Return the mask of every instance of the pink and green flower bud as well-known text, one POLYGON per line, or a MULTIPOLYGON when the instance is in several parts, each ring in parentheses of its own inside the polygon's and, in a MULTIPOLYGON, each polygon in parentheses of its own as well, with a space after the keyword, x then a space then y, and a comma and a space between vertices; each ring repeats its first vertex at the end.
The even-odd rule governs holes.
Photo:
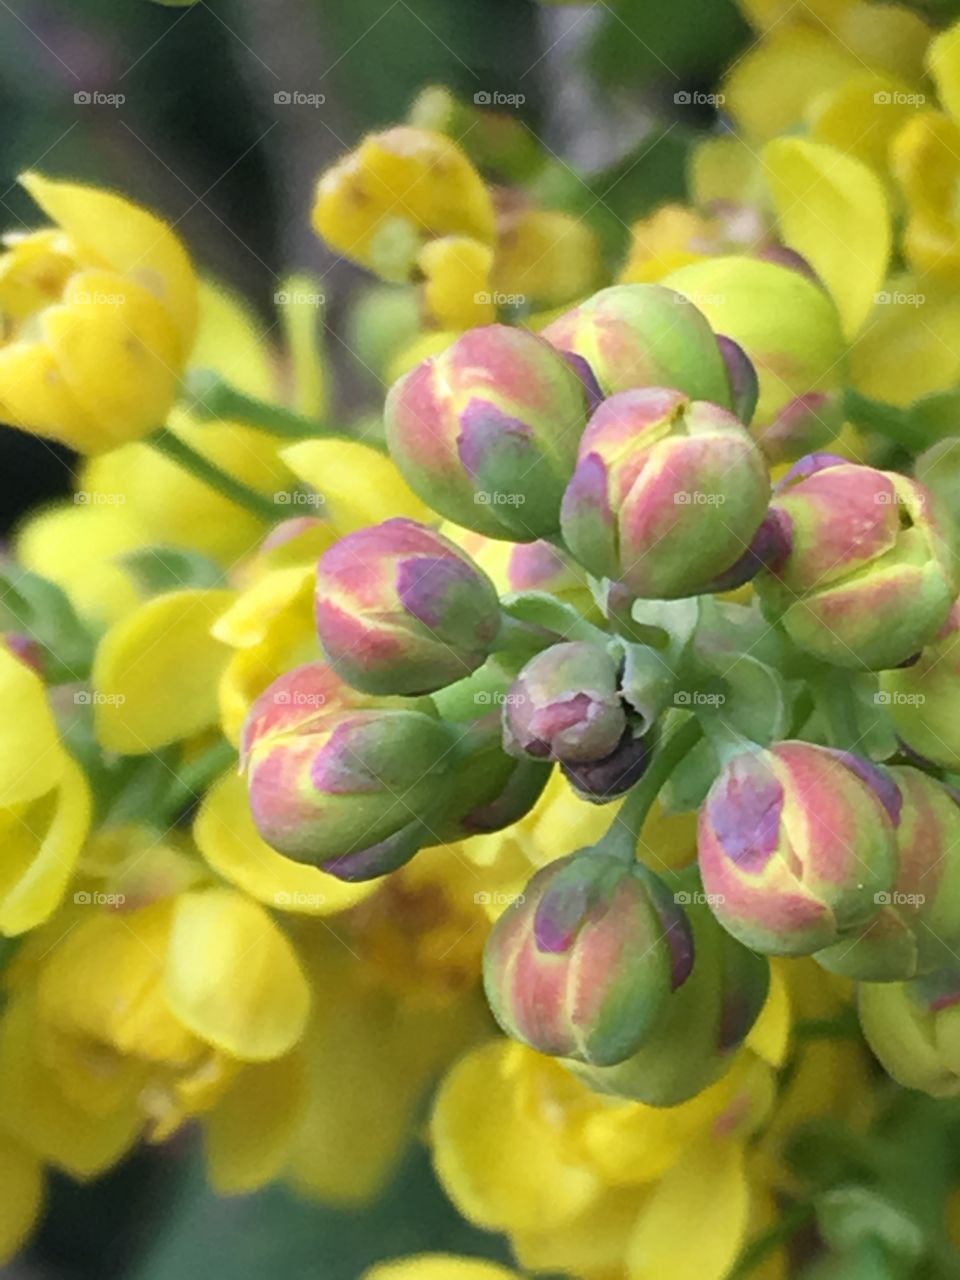
POLYGON ((648 738, 644 737, 636 725, 629 724, 620 741, 610 754, 598 760, 583 762, 563 762, 561 768, 564 775, 581 798, 593 803, 604 804, 624 794, 631 789, 646 771, 652 757, 652 747, 648 738))
POLYGON ((557 533, 560 501, 575 464, 578 443, 589 409, 584 385, 569 362, 544 339, 524 329, 493 325, 468 331, 443 353, 423 362, 394 385, 387 398, 385 414, 387 440, 392 457, 414 491, 436 511, 459 524, 494 538, 524 542, 557 533))
POLYGON ((446 802, 446 790, 456 761, 456 738, 428 703, 372 703, 358 695, 352 705, 324 663, 315 663, 285 675, 260 696, 251 709, 242 742, 242 758, 247 773, 251 811, 259 833, 268 845, 294 860, 319 867, 344 880, 363 880, 385 874, 408 860, 419 848, 433 840, 432 827, 446 802))
POLYGON ((564 497, 561 516, 564 539, 572 553, 591 574, 620 582, 637 597, 672 599, 701 593, 747 553, 766 515, 770 494, 769 477, 764 459, 747 431, 733 415, 713 403, 688 400, 681 392, 658 387, 612 395, 594 414, 582 438, 576 470, 564 497))
POLYGON ((568 642, 545 649, 526 664, 514 682, 504 704, 503 748, 512 755, 574 763, 597 761, 611 755, 627 729, 626 712, 618 690, 618 664, 603 647, 584 642, 568 642))
POLYGON ((711 787, 699 816, 698 855, 704 889, 722 926, 747 947, 767 954, 796 955, 812 953, 856 935, 878 915, 881 895, 891 893, 898 870, 894 821, 899 794, 888 778, 868 762, 801 741, 785 741, 770 748, 745 751, 727 764, 711 787))
POLYGON ((885 772, 899 792, 900 802, 892 808, 897 836, 898 874, 890 893, 877 893, 878 913, 860 932, 815 955, 818 962, 831 971, 866 982, 894 982, 929 973, 952 963, 960 946, 960 807, 952 795, 936 781, 913 767, 892 767, 885 772))
POLYGON ((931 642, 923 648, 916 662, 902 668, 885 671, 880 674, 880 699, 890 714, 897 733, 904 744, 916 754, 946 769, 960 770, 960 599, 951 606, 945 622, 931 642))
POLYGON ((769 961, 739 943, 721 928, 700 895, 681 893, 675 895, 693 930, 693 966, 689 978, 669 995, 654 1023, 635 1052, 621 1063, 610 1066, 587 1066, 569 1061, 569 1069, 597 1092, 645 1103, 650 1106, 673 1107, 695 1096, 724 1075, 762 1010, 769 988, 769 961))
POLYGON ((466 677, 485 662, 500 631, 500 602, 492 582, 468 555, 436 531, 403 517, 345 535, 320 558, 317 576, 316 616, 319 638, 328 661, 346 682, 369 693, 424 694, 466 677))
POLYGON ((543 336, 577 362, 589 384, 594 383, 602 398, 631 389, 660 386, 677 388, 693 399, 708 400, 732 408, 733 398, 727 367, 713 330, 700 311, 679 294, 658 284, 625 284, 603 289, 545 328, 543 336))
POLYGON ((951 517, 925 488, 907 477, 825 457, 812 469, 801 461, 796 472, 801 478, 786 477, 770 508, 782 525, 789 551, 757 577, 755 585, 767 616, 781 622, 792 642, 822 661, 857 670, 880 670, 900 665, 931 641, 944 623, 958 591, 956 536, 951 517))
POLYGON ((468 726, 461 738, 453 773, 448 786, 449 800, 443 819, 436 828, 436 834, 444 841, 454 842, 474 836, 504 829, 523 818, 535 804, 549 779, 551 768, 549 764, 528 758, 518 759, 506 754, 502 747, 501 715, 494 710, 468 726))
POLYGON ((864 983, 858 989, 858 1008, 861 1027, 868 1044, 885 1070, 895 1081, 908 1088, 920 1090, 935 1097, 960 1096, 960 968, 955 966, 903 983, 864 983))
POLYGON ((672 991, 686 983, 693 961, 692 937, 686 917, 660 882, 644 868, 596 851, 586 850, 549 864, 533 877, 522 896, 499 919, 487 943, 484 966, 485 990, 494 1015, 506 1033, 543 1053, 597 1065, 612 1065, 628 1057, 647 1035, 672 991))

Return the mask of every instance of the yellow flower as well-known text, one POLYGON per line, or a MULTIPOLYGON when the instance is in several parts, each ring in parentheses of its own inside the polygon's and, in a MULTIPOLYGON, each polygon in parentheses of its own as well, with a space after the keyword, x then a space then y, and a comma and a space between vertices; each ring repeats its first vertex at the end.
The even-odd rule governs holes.
POLYGON ((437 1254, 423 1254, 404 1259, 378 1264, 364 1273, 360 1280, 519 1280, 518 1274, 494 1263, 473 1259, 437 1254))
POLYGON ((5 711, 0 736, 0 844, 4 850, 0 874, 0 933, 14 937, 43 923, 56 910, 66 891, 90 825, 92 803, 86 776, 63 746, 42 683, 37 674, 5 647, 0 645, 0 691, 5 711))
POLYGON ((74 183, 55 181, 30 173, 20 181, 60 229, 12 237, 0 261, 0 317, 4 323, 0 348, 0 409, 5 420, 27 431, 62 441, 83 453, 98 453, 129 440, 138 439, 165 422, 193 342, 196 319, 196 286, 189 258, 173 231, 160 219, 114 193, 74 183))
POLYGON ((493 240, 494 218, 492 200, 480 176, 459 146, 442 134, 406 125, 367 136, 355 150, 320 177, 312 216, 314 229, 338 252, 372 269, 384 279, 400 282, 410 279, 425 242, 442 236, 464 236, 488 245, 493 240))
POLYGON ((0 1133, 0 1181, 5 1189, 0 1214, 0 1265, 5 1265, 15 1255, 26 1240, 39 1216, 44 1194, 44 1176, 42 1162, 28 1148, 0 1133))
POLYGON ((562 306, 586 296, 602 284, 604 275, 598 243, 593 232, 583 221, 563 212, 528 208, 501 215, 499 220, 495 260, 492 277, 493 287, 498 296, 540 309, 562 306))

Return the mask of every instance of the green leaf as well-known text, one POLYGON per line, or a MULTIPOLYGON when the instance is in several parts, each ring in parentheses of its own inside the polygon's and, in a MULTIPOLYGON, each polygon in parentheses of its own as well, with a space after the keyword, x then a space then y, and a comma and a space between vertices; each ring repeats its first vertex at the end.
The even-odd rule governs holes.
POLYGON ((21 632, 33 638, 45 651, 44 675, 50 684, 86 679, 89 673, 95 647, 95 639, 78 616, 64 591, 55 583, 39 575, 11 564, 0 566, 0 630, 11 630, 21 632))
POLYGON ((925 1250, 924 1235, 916 1223, 903 1211, 877 1192, 862 1186, 848 1186, 823 1193, 817 1201, 817 1218, 821 1233, 829 1245, 841 1252, 854 1249, 866 1240, 877 1240, 895 1257, 912 1262, 920 1258, 925 1250))
POLYGON ((187 588, 209 588, 223 585, 224 573, 216 562, 200 553, 170 546, 151 546, 131 552, 121 557, 121 562, 132 574, 141 588, 150 596, 187 588))

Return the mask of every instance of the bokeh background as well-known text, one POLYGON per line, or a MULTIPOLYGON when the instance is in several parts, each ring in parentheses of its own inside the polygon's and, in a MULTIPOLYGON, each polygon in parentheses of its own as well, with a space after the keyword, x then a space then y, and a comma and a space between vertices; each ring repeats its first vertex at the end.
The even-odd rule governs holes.
MULTIPOLYGON (((382 394, 350 350, 351 317, 370 280, 330 254, 311 232, 308 215, 317 175, 368 130, 399 121, 423 87, 443 83, 467 100, 502 94, 557 158, 542 200, 576 206, 595 227, 612 262, 622 256, 631 221, 684 189, 686 151, 701 131, 715 126, 711 110, 676 103, 678 89, 708 93, 750 37, 730 0, 614 0, 585 5, 539 6, 528 0, 200 0, 189 8, 140 0, 0 0, 0 225, 7 232, 34 226, 37 214, 15 180, 25 168, 115 187, 169 218, 203 270, 248 298, 262 318, 265 341, 276 324, 273 294, 290 269, 307 269, 322 282, 335 411, 348 416, 376 406, 382 394)), ((140 1154, 92 1187, 55 1184, 42 1229, 27 1255, 2 1273, 13 1280, 205 1280, 213 1273, 241 1280, 272 1274, 287 1280, 354 1280, 374 1259, 426 1249, 507 1258, 500 1240, 474 1231, 458 1217, 433 1179, 426 1151, 416 1146, 382 1202, 368 1209, 342 1212, 299 1202, 281 1188, 233 1201, 218 1201, 207 1192, 189 1134, 162 1149, 140 1154)), ((28 509, 68 489, 73 460, 68 452, 10 430, 0 432, 0 516, 5 534, 28 509)))

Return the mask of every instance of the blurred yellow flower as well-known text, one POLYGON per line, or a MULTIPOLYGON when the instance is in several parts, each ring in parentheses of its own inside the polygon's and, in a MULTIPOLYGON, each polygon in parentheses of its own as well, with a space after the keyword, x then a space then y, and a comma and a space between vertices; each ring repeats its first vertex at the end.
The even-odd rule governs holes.
POLYGON ((93 454, 141 437, 164 423, 193 343, 196 320, 196 284, 189 259, 179 240, 163 221, 115 193, 27 173, 20 180, 59 229, 12 236, 0 261, 0 315, 3 325, 0 353, 0 412, 5 420, 27 431, 62 441, 82 453, 93 454))

